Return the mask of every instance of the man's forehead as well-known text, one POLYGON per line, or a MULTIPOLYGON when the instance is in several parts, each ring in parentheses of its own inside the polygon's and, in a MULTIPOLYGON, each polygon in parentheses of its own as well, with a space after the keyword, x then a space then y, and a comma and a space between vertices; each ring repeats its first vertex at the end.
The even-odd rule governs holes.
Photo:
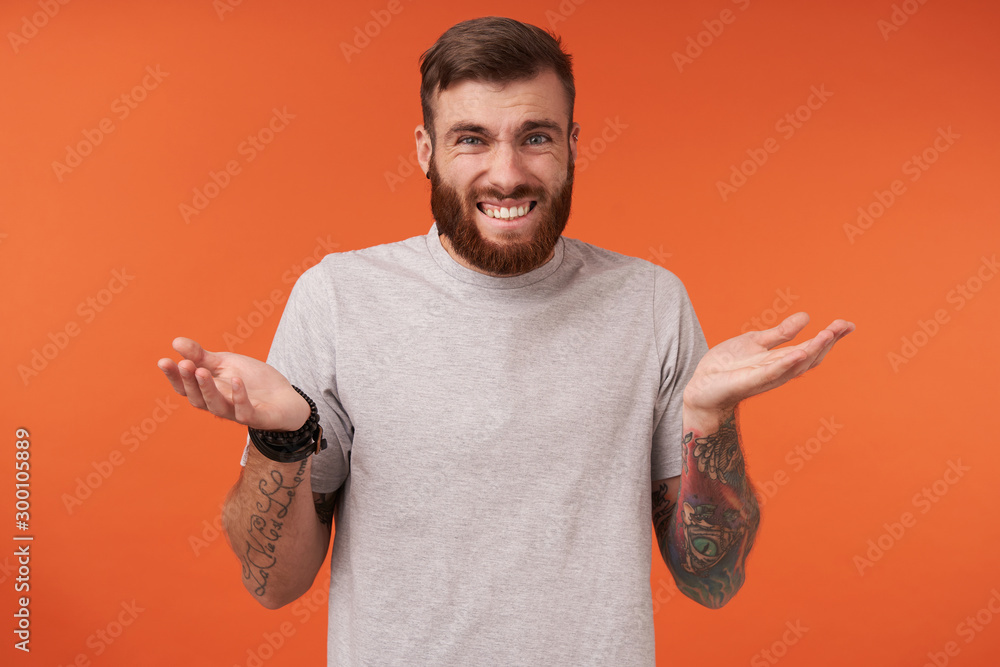
POLYGON ((554 72, 546 71, 530 79, 521 79, 509 82, 496 82, 476 80, 465 80, 452 84, 446 89, 437 93, 435 101, 435 123, 439 130, 447 131, 454 125, 512 123, 521 124, 533 122, 557 123, 564 130, 568 129, 569 119, 569 103, 567 93, 554 72))

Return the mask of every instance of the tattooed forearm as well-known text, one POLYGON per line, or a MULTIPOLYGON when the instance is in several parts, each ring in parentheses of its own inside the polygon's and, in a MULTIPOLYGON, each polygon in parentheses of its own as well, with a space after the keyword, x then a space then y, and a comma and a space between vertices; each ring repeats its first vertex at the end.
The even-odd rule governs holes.
POLYGON ((303 461, 291 480, 286 481, 285 476, 278 470, 270 470, 267 477, 259 480, 258 489, 260 496, 256 501, 256 512, 250 515, 244 554, 240 555, 244 580, 255 583, 254 594, 261 596, 265 594, 269 575, 276 562, 275 553, 275 545, 281 537, 281 530, 291 502, 295 495, 297 487, 302 483, 307 462, 303 461))
POLYGON ((653 518, 660 547, 680 589, 693 599, 708 607, 716 608, 726 603, 743 584, 745 560, 753 544, 759 523, 759 509, 745 467, 734 412, 728 416, 714 433, 703 435, 688 430, 683 439, 683 466, 677 501, 671 502, 664 482, 653 493, 653 518))

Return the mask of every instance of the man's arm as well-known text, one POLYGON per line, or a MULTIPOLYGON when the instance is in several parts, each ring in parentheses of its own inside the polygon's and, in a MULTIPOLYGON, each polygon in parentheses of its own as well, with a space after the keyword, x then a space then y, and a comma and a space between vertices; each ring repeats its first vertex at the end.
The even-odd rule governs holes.
POLYGON ((265 608, 276 609, 293 601, 309 590, 325 558, 331 536, 335 494, 309 493, 311 457, 297 463, 277 463, 260 454, 254 447, 250 447, 246 464, 238 481, 227 497, 223 512, 223 523, 231 547, 240 561, 244 586, 265 608))
POLYGON ((685 410, 684 424, 682 472, 680 476, 654 482, 652 488, 653 521, 660 551, 680 590, 690 598, 709 608, 719 608, 728 602, 741 587, 745 578, 745 561, 753 545, 759 522, 759 508, 746 472, 740 444, 735 411, 725 415, 719 423, 709 417, 700 420, 685 410))
MULTIPOLYGON (((333 507, 338 494, 312 494, 310 482, 312 457, 293 463, 275 463, 250 446, 240 478, 230 491, 223 508, 223 521, 228 540, 241 564, 243 584, 264 607, 278 608, 294 600, 309 589, 324 559, 331 536, 333 507)), ((157 364, 177 393, 186 397, 192 406, 245 426, 263 430, 294 431, 305 423, 311 408, 278 370, 256 359, 227 352, 209 352, 189 338, 176 338, 172 347, 185 358, 177 363, 169 358, 160 359, 157 364)))
POLYGON ((682 475, 654 482, 652 489, 653 522, 662 555, 682 593, 709 608, 719 608, 732 598, 745 580, 745 562, 754 542, 759 522, 759 508, 746 470, 736 421, 736 407, 740 401, 779 386, 818 365, 838 340, 855 329, 853 323, 838 319, 810 340, 794 346, 776 347, 793 339, 809 322, 808 314, 797 312, 772 329, 745 333, 713 347, 699 363, 683 394, 682 475))

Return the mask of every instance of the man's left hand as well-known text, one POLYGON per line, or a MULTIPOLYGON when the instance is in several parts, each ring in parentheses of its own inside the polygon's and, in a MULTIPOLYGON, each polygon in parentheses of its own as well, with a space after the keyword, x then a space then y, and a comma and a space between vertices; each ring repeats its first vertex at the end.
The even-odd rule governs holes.
POLYGON ((776 347, 795 338, 809 322, 809 315, 800 311, 788 317, 771 329, 747 332, 716 345, 702 358, 684 392, 684 409, 695 414, 720 416, 733 410, 740 401, 779 386, 800 375, 819 364, 837 341, 856 329, 853 323, 838 319, 811 339, 796 345, 780 348, 776 347))

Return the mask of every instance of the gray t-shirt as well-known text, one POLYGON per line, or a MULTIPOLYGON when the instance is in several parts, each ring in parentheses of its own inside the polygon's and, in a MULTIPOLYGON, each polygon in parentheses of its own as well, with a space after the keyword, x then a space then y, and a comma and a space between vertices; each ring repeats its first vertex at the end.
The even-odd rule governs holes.
POLYGON ((290 295, 266 360, 316 401, 329 447, 312 461, 312 489, 322 493, 345 487, 332 546, 327 664, 340 666, 597 665, 653 665, 655 657, 650 578, 652 543, 650 482, 681 474, 682 390, 708 347, 681 280, 662 267, 569 238, 560 237, 551 260, 527 274, 496 278, 462 267, 442 247, 435 223, 426 236, 330 255, 299 278, 290 295))

